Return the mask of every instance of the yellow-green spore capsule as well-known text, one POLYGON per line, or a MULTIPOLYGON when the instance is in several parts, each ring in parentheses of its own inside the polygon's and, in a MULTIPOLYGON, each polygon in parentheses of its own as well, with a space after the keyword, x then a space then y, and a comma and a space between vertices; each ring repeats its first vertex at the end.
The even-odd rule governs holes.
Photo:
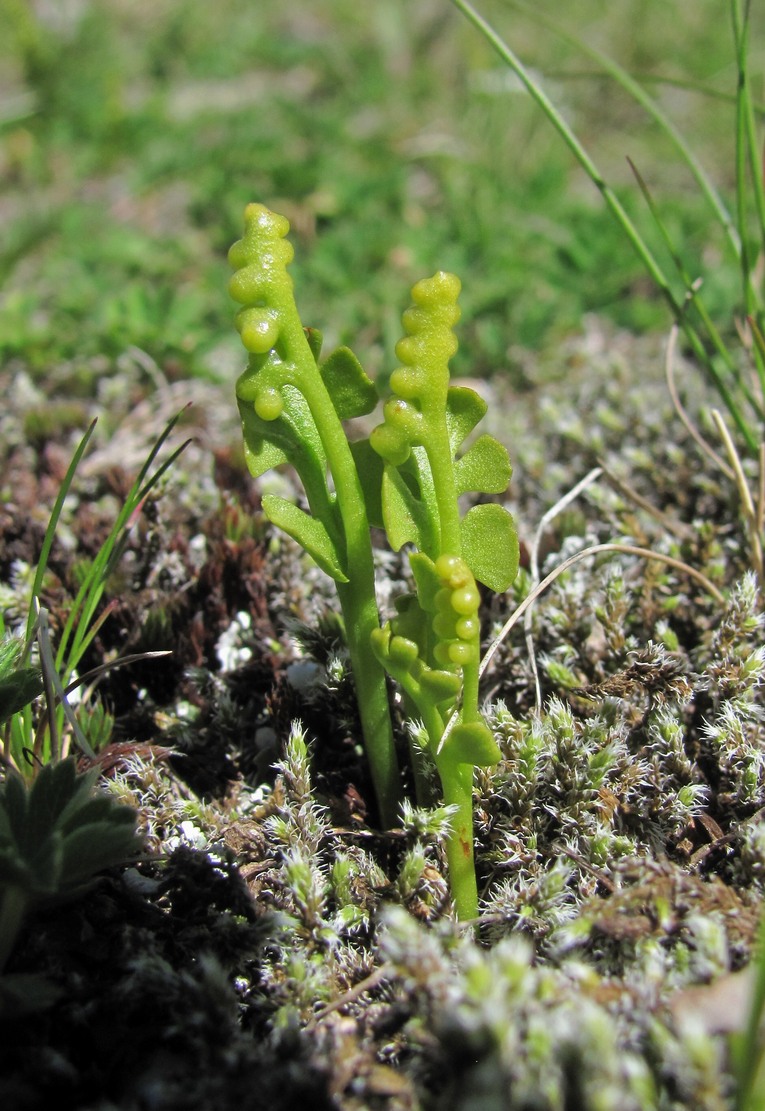
POLYGON ((470 587, 463 587, 454 591, 452 595, 451 602, 452 607, 459 615, 469 616, 475 614, 478 609, 480 601, 477 589, 470 587))
POLYGON ((447 587, 453 590, 459 587, 468 585, 472 580, 472 576, 468 567, 464 560, 457 556, 446 554, 439 557, 435 563, 435 569, 437 574, 447 587))
POLYGON ((237 398, 245 402, 253 402, 263 388, 257 375, 247 368, 239 377, 237 381, 235 390, 237 398))
POLYGON ((398 430, 412 440, 416 437, 422 426, 422 415, 414 405, 399 398, 392 398, 385 403, 384 410, 385 421, 390 426, 398 430))
POLYGON ((474 617, 467 616, 459 619, 455 625, 455 632, 458 637, 463 640, 470 640, 475 638, 479 632, 479 621, 474 617))
POLYGON ((250 352, 256 354, 265 354, 273 348, 279 336, 279 326, 278 313, 268 309, 255 307, 242 309, 237 315, 236 322, 244 347, 250 352))
POLYGON ((246 265, 235 272, 229 282, 228 291, 233 300, 245 305, 250 304, 258 299, 262 295, 263 287, 263 279, 262 268, 258 265, 246 265))
POLYGON ((439 612, 433 619, 432 624, 433 631, 441 638, 446 639, 452 638, 456 635, 455 622, 456 616, 453 611, 439 612))
POLYGON ((441 641, 434 646, 433 651, 433 655, 437 663, 446 668, 453 667, 455 662, 452 658, 450 652, 451 642, 441 641))
POLYGON ((448 656, 450 661, 454 664, 463 667, 473 662, 476 658, 476 651, 475 646, 463 641, 453 641, 448 646, 448 656))
POLYGON ((392 374, 390 380, 390 385, 393 392, 403 399, 410 400, 419 397, 427 387, 427 376, 421 368, 405 366, 397 368, 392 374))
POLYGON ((450 323, 456 323, 460 315, 460 310, 456 303, 461 289, 461 282, 455 275, 445 271, 439 271, 431 277, 420 279, 412 289, 412 299, 417 306, 422 306, 431 309, 440 309, 446 317, 450 318, 450 323))

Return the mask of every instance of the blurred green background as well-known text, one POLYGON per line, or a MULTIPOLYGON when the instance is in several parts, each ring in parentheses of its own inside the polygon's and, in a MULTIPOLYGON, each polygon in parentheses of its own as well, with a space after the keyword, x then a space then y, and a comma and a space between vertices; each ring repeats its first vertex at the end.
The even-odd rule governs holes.
MULTIPOLYGON (((106 373, 126 347, 140 348, 169 376, 233 376, 241 361, 227 294, 226 248, 239 236, 244 203, 257 199, 289 216, 297 252, 293 271, 303 320, 324 329, 328 342, 349 341, 372 372, 389 370, 410 283, 438 268, 452 269, 463 279, 463 321, 457 373, 485 376, 501 371, 520 376, 519 349, 547 349, 581 326, 583 314, 598 313, 634 330, 665 328, 669 317, 591 185, 511 74, 447 0, 284 0, 272 2, 169 0, 1 0, 0 13, 0 352, 38 378, 63 361, 76 364, 86 390, 89 365, 106 373)), ((673 147, 636 105, 581 54, 499 0, 479 5, 543 81, 653 244, 661 251, 625 160, 629 154, 648 181, 692 271, 706 275, 707 302, 730 315, 735 307, 737 273, 724 256, 720 236, 673 147)), ((647 81, 728 197, 734 182, 733 104, 735 72, 726 4, 709 0, 567 0, 539 0, 537 7, 647 81)), ((752 74, 756 96, 761 93, 763 12, 753 12, 752 74)))

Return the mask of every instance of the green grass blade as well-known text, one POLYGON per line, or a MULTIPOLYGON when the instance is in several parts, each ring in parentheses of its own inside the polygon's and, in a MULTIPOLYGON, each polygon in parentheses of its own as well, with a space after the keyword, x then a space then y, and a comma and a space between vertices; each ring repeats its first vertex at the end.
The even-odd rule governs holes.
POLYGON ((510 5, 570 44, 590 58, 628 93, 650 116, 673 142, 684 160, 722 228, 737 260, 740 253, 740 239, 732 216, 716 188, 682 134, 658 103, 633 77, 616 62, 574 34, 564 29, 558 21, 549 18, 522 0, 510 0, 510 5))
POLYGON ((191 441, 186 441, 176 448, 147 480, 147 475, 159 452, 182 414, 183 410, 170 420, 154 444, 130 490, 110 532, 94 559, 79 589, 61 635, 56 656, 56 665, 66 682, 76 667, 92 637, 89 632, 108 579, 121 558, 127 543, 133 516, 148 495, 191 441))
MULTIPOLYGON (((67 669, 69 673, 78 663, 97 630, 91 627, 108 579, 121 559, 128 542, 133 515, 186 447, 191 440, 186 440, 160 465, 152 476, 142 486, 138 485, 141 475, 145 476, 145 468, 134 483, 109 537, 99 552, 88 576, 89 589, 72 640, 67 669)), ((163 443, 175 423, 175 418, 165 430, 158 444, 163 443)), ((150 458, 156 458, 156 450, 150 458)))
MULTIPOLYGON (((670 308, 671 312, 687 339, 695 355, 707 370, 717 389, 722 380, 699 335, 674 292, 661 266, 615 194, 582 144, 538 83, 498 33, 468 0, 451 0, 454 5, 483 36, 513 72, 559 134, 603 197, 605 204, 619 225, 670 308)), ((729 390, 725 388, 719 392, 750 451, 757 453, 759 440, 742 415, 729 390)))
MULTIPOLYGON (((741 261, 741 277, 747 315, 762 325, 762 298, 757 292, 753 277, 753 268, 749 238, 749 202, 746 179, 751 178, 752 191, 761 247, 765 244, 765 196, 763 192, 762 172, 750 88, 748 60, 750 5, 748 1, 742 8, 741 0, 731 0, 731 15, 736 53, 737 74, 736 121, 736 184, 737 216, 742 244, 741 261)), ((754 347, 754 360, 759 379, 761 391, 765 397, 765 364, 759 350, 754 347)))
MULTIPOLYGON (((616 62, 532 7, 523 0, 509 0, 512 6, 589 57, 621 86, 654 120, 675 145, 696 181, 715 218, 722 228, 741 270, 743 290, 747 311, 751 315, 755 304, 761 306, 761 300, 749 266, 742 260, 742 245, 746 240, 722 198, 682 134, 655 99, 648 94, 635 79, 616 62)), ((751 173, 755 184, 759 221, 765 249, 765 195, 762 188, 762 174, 757 153, 756 129, 747 62, 748 54, 748 4, 742 28, 734 21, 734 32, 739 70, 738 88, 744 100, 743 111, 751 173)), ((751 390, 744 386, 730 353, 722 342, 719 332, 712 324, 708 314, 703 310, 699 298, 694 296, 693 303, 704 323, 714 346, 736 378, 737 385, 743 389, 749 402, 753 404, 751 390)), ((742 425, 731 409, 731 397, 725 398, 720 377, 710 365, 715 384, 740 430, 742 425)), ((765 396, 765 367, 757 355, 755 359, 762 391, 765 396)), ((739 91, 733 95, 728 94, 723 97, 733 104, 738 104, 739 91)), ((761 413, 761 406, 754 404, 755 411, 761 413)), ((697 91, 709 92, 698 85, 697 91)), ((746 437, 750 447, 748 431, 746 437)))
POLYGON ((670 302, 675 312, 680 316, 680 309, 664 273, 619 200, 582 144, 539 84, 503 39, 467 0, 451 0, 454 4, 479 31, 516 75, 530 96, 538 105, 569 148, 587 175, 602 195, 606 204, 624 231, 652 278, 670 302))
POLYGON ((52 651, 46 610, 41 608, 39 614, 38 642, 48 709, 49 753, 41 755, 44 763, 59 759, 61 754, 59 744, 58 717, 56 710, 56 701, 70 725, 74 737, 82 751, 92 759, 95 759, 95 753, 82 732, 64 691, 62 681, 55 664, 52 651))
MULTIPOLYGON (((628 162, 658 230, 674 263, 680 278, 685 286, 687 303, 695 309, 714 347, 736 385, 754 411, 763 420, 762 404, 758 402, 733 359, 703 301, 698 294, 699 284, 689 273, 674 243, 648 186, 632 160, 628 158, 628 162)), ((738 405, 729 390, 727 381, 710 360, 710 371, 713 375, 715 386, 740 429, 748 427, 738 405)))
POLYGON ((63 480, 51 513, 44 537, 34 580, 26 630, 27 639, 31 639, 34 626, 37 619, 36 602, 39 598, 56 530, 65 500, 68 495, 76 471, 97 423, 94 419, 83 436, 73 456, 63 480))
MULTIPOLYGON (((751 178, 754 203, 760 241, 760 249, 765 251, 765 187, 763 183, 763 169, 760 143, 758 139, 754 104, 751 93, 751 86, 748 61, 749 55, 749 36, 750 0, 748 0, 742 13, 740 0, 733 0, 734 37, 736 42, 738 77, 737 91, 741 106, 742 122, 746 152, 751 178)), ((758 297, 758 308, 762 310, 762 300, 758 297)))
POLYGON ((738 0, 731 0, 731 12, 738 70, 737 82, 735 146, 736 180, 736 213, 739 237, 741 242, 740 267, 745 299, 746 311, 751 314, 754 310, 754 297, 750 289, 749 277, 751 270, 747 229, 747 191, 746 187, 748 154, 745 96, 746 50, 746 39, 745 30, 741 23, 742 15, 738 0))
POLYGON ((761 1099, 762 1093, 755 1090, 763 1049, 761 1029, 763 1015, 765 1014, 765 915, 760 920, 758 935, 758 950, 754 962, 754 973, 747 1019, 744 1029, 732 1042, 731 1048, 737 1082, 735 1105, 736 1111, 752 1111, 761 1106, 758 1095, 761 1099))
MULTIPOLYGON (((636 78, 646 85, 659 85, 700 94, 709 99, 715 100, 734 106, 736 97, 734 93, 730 93, 720 89, 713 88, 703 82, 685 78, 671 77, 666 75, 641 73, 636 78)), ((765 113, 765 102, 752 98, 752 105, 755 113, 765 113)))

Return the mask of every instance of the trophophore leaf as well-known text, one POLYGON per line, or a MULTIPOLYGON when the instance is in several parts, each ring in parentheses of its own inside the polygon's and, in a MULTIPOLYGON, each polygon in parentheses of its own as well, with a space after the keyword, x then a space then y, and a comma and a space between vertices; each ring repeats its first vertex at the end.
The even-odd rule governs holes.
POLYGON ((492 436, 485 434, 477 439, 454 465, 455 480, 458 495, 470 491, 484 493, 503 493, 508 486, 512 473, 507 449, 492 436))
POLYGON ((382 487, 382 502, 383 518, 389 543, 394 550, 398 550, 405 544, 412 544, 421 551, 432 552, 438 543, 438 529, 432 513, 433 500, 426 495, 432 486, 428 464, 421 448, 414 448, 404 469, 385 465, 382 487), (419 487, 418 494, 414 493, 409 483, 419 487))
POLYGON ((324 525, 319 520, 310 516, 293 503, 274 495, 264 495, 262 502, 263 509, 270 521, 297 541, 324 571, 337 582, 344 583, 349 581, 347 573, 343 566, 343 560, 324 525))
POLYGON ((367 376, 357 358, 348 347, 343 346, 336 349, 320 367, 320 372, 339 419, 344 420, 365 415, 373 411, 378 401, 377 391, 371 379, 367 376))
POLYGON ((240 401, 239 406, 242 423, 244 450, 245 460, 249 471, 252 476, 257 478, 269 470, 286 462, 286 453, 274 443, 272 439, 268 439, 264 436, 262 427, 264 423, 258 418, 251 404, 240 401))
POLYGON ((463 555, 475 578, 495 592, 503 592, 511 585, 517 575, 519 560, 519 543, 512 516, 501 506, 492 503, 473 506, 461 521, 460 529, 463 555))
POLYGON ((482 767, 495 765, 501 758, 501 752, 490 729, 482 720, 475 720, 470 722, 457 724, 446 739, 442 755, 448 761, 482 767))
POLYGON ((447 391, 446 406, 446 423, 453 456, 465 439, 486 413, 488 406, 484 399, 473 390, 467 387, 450 386, 447 391))

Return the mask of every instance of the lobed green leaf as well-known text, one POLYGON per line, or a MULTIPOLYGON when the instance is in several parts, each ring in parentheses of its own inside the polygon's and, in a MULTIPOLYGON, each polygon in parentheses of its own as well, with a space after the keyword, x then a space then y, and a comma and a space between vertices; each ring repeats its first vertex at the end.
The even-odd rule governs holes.
POLYGON ((501 752, 491 731, 484 721, 477 720, 469 722, 457 724, 446 740, 442 756, 447 762, 485 767, 498 763, 501 758, 501 752))
POLYGON ((0 824, 0 834, 18 845, 23 844, 27 818, 28 796, 24 783, 18 775, 9 773, 0 792, 0 813, 2 817, 0 824))
POLYGON ((97 872, 120 863, 134 854, 138 846, 135 828, 135 816, 125 808, 113 809, 108 819, 81 825, 63 840, 60 886, 64 895, 64 889, 90 881, 97 872))
POLYGON ((484 416, 488 407, 486 401, 478 394, 468 387, 450 386, 447 391, 446 410, 446 423, 453 457, 463 442, 484 416))
POLYGON ((509 512, 497 504, 489 503, 472 507, 461 521, 460 528, 462 554, 476 579, 497 593, 505 591, 515 579, 519 563, 519 543, 513 519, 509 512))
POLYGON ((320 367, 321 376, 328 391, 339 419, 344 420, 369 414, 374 410, 378 400, 378 394, 375 386, 350 348, 343 346, 336 349, 320 367))
POLYGON ((242 424, 245 461, 251 475, 256 478, 287 461, 286 452, 273 441, 266 431, 266 423, 257 416, 251 403, 238 400, 242 424))
POLYGON ((425 553, 438 551, 440 537, 438 522, 434 520, 435 496, 427 458, 423 448, 415 447, 405 465, 397 468, 387 464, 384 469, 382 488, 382 506, 384 523, 389 542, 394 550, 398 550, 405 544, 410 543, 425 553))
POLYGON ((56 825, 61 823, 88 799, 93 785, 93 776, 78 776, 74 759, 69 758, 57 763, 49 763, 43 767, 28 792, 26 823, 26 836, 32 842, 41 841, 56 825))
POLYGON ((309 515, 293 503, 274 495, 264 495, 262 502, 264 512, 270 521, 297 541, 322 569, 336 581, 344 583, 349 581, 344 565, 344 559, 322 522, 309 515))
POLYGON ((468 492, 492 493, 499 494, 505 491, 511 479, 512 471, 507 449, 488 433, 480 436, 454 464, 454 472, 458 495, 468 492))
POLYGON ((434 561, 422 552, 412 552, 409 557, 410 564, 416 585, 418 602, 423 609, 434 613, 436 608, 435 599, 436 595, 443 585, 440 577, 436 571, 434 561))

